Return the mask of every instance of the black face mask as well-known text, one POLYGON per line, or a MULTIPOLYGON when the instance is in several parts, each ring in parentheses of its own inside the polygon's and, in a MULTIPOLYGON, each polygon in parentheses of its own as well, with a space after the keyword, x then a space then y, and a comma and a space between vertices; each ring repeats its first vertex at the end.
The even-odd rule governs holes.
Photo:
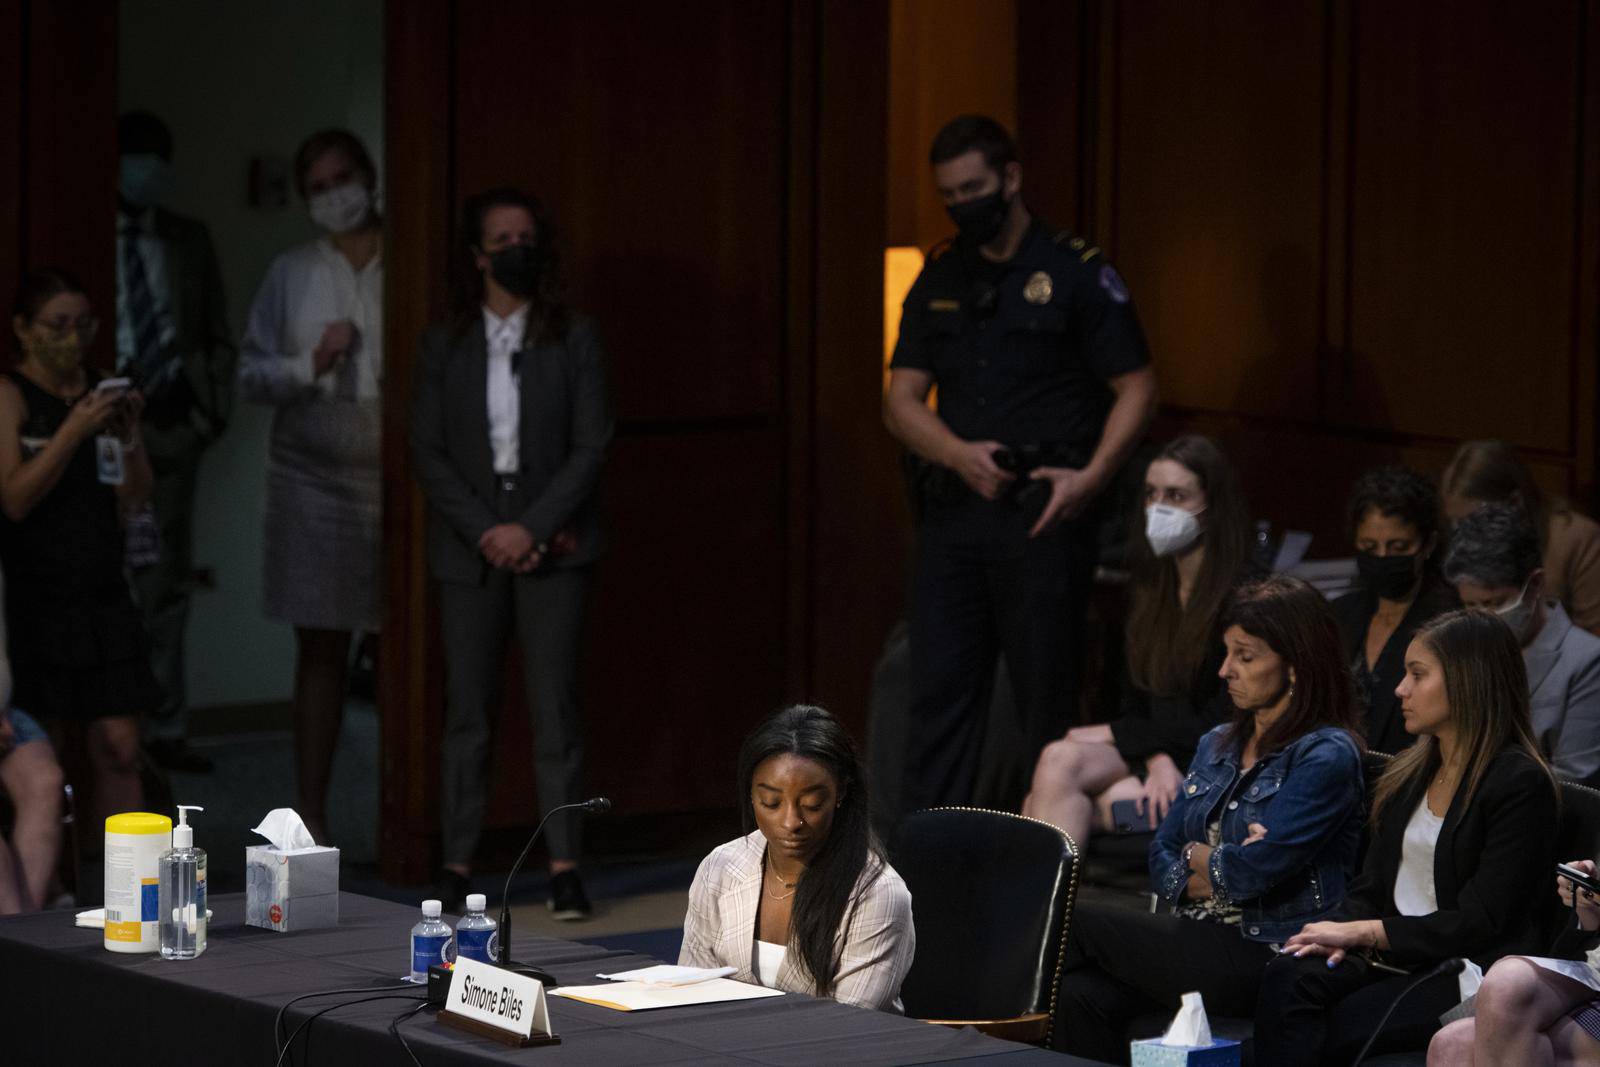
POLYGON ((1394 555, 1379 557, 1369 552, 1358 552, 1356 558, 1359 574, 1366 587, 1381 598, 1396 601, 1402 598, 1416 582, 1418 555, 1394 555))
POLYGON ((520 297, 531 297, 536 290, 545 267, 545 258, 541 249, 531 245, 515 244, 491 253, 489 271, 494 280, 511 294, 520 297))
POLYGON ((994 240, 999 234, 1005 222, 1011 202, 1004 198, 1003 187, 990 194, 961 203, 946 206, 949 216, 958 229, 962 240, 974 246, 983 246, 994 240))

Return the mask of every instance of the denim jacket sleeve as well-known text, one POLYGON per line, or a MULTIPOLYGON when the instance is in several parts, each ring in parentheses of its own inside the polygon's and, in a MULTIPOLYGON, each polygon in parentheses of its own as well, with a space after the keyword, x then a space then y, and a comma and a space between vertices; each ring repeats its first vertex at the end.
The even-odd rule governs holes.
POLYGON ((1216 732, 1212 731, 1201 738, 1196 756, 1185 781, 1157 830, 1149 852, 1148 860, 1152 889, 1164 903, 1175 903, 1181 898, 1190 873, 1182 857, 1183 848, 1189 839, 1185 832, 1187 810, 1192 802, 1186 784, 1193 781, 1194 767, 1208 759, 1216 738, 1216 732))
POLYGON ((1346 734, 1332 732, 1302 741, 1277 791, 1256 819, 1267 829, 1266 839, 1249 844, 1225 843, 1211 853, 1209 873, 1215 898, 1223 902, 1242 902, 1260 897, 1282 880, 1306 866, 1362 805, 1364 794, 1362 766, 1358 748, 1346 734))

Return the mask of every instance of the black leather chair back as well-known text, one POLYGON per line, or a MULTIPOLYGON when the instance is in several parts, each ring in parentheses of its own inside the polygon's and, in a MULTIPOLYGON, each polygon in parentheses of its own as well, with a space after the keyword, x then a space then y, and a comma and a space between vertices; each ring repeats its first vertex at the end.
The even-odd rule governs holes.
POLYGON ((914 962, 901 991, 907 1015, 927 1019, 1005 1019, 1035 1012, 1050 1013, 1053 1028, 1057 986, 1078 879, 1076 847, 1066 833, 1053 825, 1015 814, 974 808, 940 808, 917 811, 902 821, 891 859, 912 894, 917 940, 914 962))

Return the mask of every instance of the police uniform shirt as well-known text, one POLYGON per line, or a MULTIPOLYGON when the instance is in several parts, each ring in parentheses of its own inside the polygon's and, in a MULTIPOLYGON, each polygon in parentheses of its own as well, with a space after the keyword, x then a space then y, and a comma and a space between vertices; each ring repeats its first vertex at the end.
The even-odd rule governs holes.
POLYGON ((937 246, 906 298, 891 367, 930 372, 938 388, 937 412, 953 433, 966 440, 996 440, 1009 444, 1041 443, 1095 448, 1114 396, 1105 381, 1148 365, 1148 348, 1122 280, 1096 249, 1065 233, 1054 237, 1036 222, 1008 263, 994 263, 956 241, 937 246))

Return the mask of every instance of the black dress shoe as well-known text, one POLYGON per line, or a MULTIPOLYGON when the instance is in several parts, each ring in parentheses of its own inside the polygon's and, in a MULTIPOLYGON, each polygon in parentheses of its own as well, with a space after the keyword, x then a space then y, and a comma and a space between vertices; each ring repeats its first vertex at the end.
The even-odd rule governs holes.
POLYGON ((146 743, 146 749, 152 761, 159 767, 170 772, 201 774, 211 773, 214 769, 213 761, 194 749, 184 739, 154 739, 146 743))
POLYGON ((547 905, 554 919, 561 921, 572 921, 586 919, 592 914, 592 908, 576 869, 570 869, 554 875, 551 880, 550 895, 547 905))
POLYGON ((470 883, 468 878, 449 868, 442 868, 436 878, 433 890, 433 896, 440 900, 442 913, 460 915, 463 910, 466 897, 470 890, 470 883))

